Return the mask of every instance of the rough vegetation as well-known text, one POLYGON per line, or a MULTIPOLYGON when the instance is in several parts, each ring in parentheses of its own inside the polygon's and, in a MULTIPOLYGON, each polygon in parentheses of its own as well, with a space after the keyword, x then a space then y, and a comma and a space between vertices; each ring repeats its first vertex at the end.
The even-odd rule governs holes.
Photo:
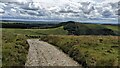
POLYGON ((26 41, 27 38, 28 40, 28 36, 34 35, 32 36, 38 35, 36 36, 41 35, 49 35, 47 34, 56 35, 63 35, 67 34, 67 31, 64 30, 63 27, 59 27, 59 28, 43 29, 22 29, 18 28, 20 29, 16 29, 10 28, 12 29, 8 28, 3 28, 1 32, 2 32, 2 55, 3 53, 2 58, 3 56, 2 61, 3 68, 5 66, 23 66, 25 63, 27 58, 26 55, 27 57, 29 47, 26 41))
POLYGON ((24 65, 26 61, 26 57, 28 52, 29 47, 26 41, 26 37, 23 35, 18 34, 14 34, 14 32, 3 30, 2 33, 2 63, 3 67, 6 66, 23 66, 24 65))
MULTIPOLYGON (((25 64, 26 60, 26 56, 28 52, 29 47, 27 43, 26 44, 26 39, 31 38, 41 38, 41 40, 43 40, 52 44, 60 48, 61 49, 71 57, 73 58, 81 64, 83 64, 83 66, 87 66, 91 65, 96 66, 117 66, 118 64, 118 55, 119 41, 118 37, 120 34, 120 32, 118 28, 118 25, 110 25, 92 24, 87 24, 77 23, 69 21, 70 22, 65 22, 52 26, 50 24, 50 28, 38 29, 38 27, 34 27, 32 27, 36 29, 22 29, 18 28, 15 26, 17 28, 3 28, 1 32, 2 32, 2 50, 3 56, 2 54, 3 60, 2 58, 3 66, 20 66, 25 64), (112 35, 117 35, 115 36, 110 36, 112 35), (76 35, 80 35, 81 36, 76 36, 76 35), (106 35, 108 36, 103 36, 106 35)), ((6 25, 9 26, 9 24, 6 25)), ((41 26, 40 24, 39 28, 41 26)), ((24 25, 23 23, 22 25, 24 25)), ((36 26, 36 24, 34 25, 36 26)), ((44 27, 43 25, 42 27, 44 27)))
POLYGON ((71 57, 73 58, 85 67, 88 66, 116 66, 120 65, 120 64, 118 64, 119 53, 118 52, 119 46, 118 37, 116 36, 42 36, 40 40, 43 40, 52 44, 60 48, 61 49, 71 57))

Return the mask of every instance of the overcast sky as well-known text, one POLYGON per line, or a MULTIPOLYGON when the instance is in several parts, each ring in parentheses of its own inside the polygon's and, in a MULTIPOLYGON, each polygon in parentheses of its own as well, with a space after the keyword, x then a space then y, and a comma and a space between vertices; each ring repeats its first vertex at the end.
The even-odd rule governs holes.
MULTIPOLYGON (((3 2, 37 2, 44 1, 48 2, 49 1, 49 2, 53 0, 1 0, 0 1, 3 2)), ((98 3, 103 2, 116 2, 120 1, 120 0, 71 0, 74 1, 81 1, 81 2, 85 1, 83 2, 87 1, 92 2, 90 1, 94 2, 93 1, 98 3)), ((56 0, 54 0, 54 1, 58 1, 56 0)), ((66 0, 63 0, 64 1, 66 0)), ((61 0, 61 1, 62 1, 62 0, 61 0)))
POLYGON ((91 21, 96 20, 96 21, 100 20, 102 22, 113 22, 118 20, 118 15, 119 17, 118 10, 120 10, 119 6, 118 8, 118 3, 120 0, 0 0, 0 16, 5 17, 23 18, 33 18, 49 20, 50 19, 54 20, 55 19, 63 19, 61 20, 65 19, 76 20, 85 21, 83 20, 91 21), (7 3, 10 2, 12 3, 7 3), (19 3, 14 3, 17 2, 19 3))

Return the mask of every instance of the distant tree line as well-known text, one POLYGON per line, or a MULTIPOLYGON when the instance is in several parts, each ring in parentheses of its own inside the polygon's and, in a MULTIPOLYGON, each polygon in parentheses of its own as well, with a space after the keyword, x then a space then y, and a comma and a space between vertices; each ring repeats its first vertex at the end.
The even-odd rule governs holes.
POLYGON ((2 23, 2 28, 49 28, 54 26, 56 24, 35 24, 37 23, 33 24, 35 23, 30 24, 26 23, 28 24, 24 23, 2 23))

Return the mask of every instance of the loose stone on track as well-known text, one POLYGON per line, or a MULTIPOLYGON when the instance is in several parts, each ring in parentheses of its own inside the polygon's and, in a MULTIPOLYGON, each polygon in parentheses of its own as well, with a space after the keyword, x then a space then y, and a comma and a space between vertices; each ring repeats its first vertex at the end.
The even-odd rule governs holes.
POLYGON ((52 45, 47 43, 48 42, 39 41, 39 39, 27 39, 27 41, 30 47, 29 50, 26 64, 24 65, 29 66, 80 66, 77 62, 72 59, 60 50, 56 48, 56 47, 52 45))

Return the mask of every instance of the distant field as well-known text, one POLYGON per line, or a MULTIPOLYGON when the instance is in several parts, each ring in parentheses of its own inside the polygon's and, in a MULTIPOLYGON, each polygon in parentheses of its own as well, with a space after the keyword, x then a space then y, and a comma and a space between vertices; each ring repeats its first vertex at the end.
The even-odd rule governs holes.
POLYGON ((39 35, 67 35, 68 33, 68 31, 63 29, 63 26, 55 28, 43 29, 25 29, 32 32, 33 33, 35 33, 39 35))
POLYGON ((22 29, 18 28, 20 29, 8 28, 4 28, 2 29, 4 33, 5 31, 8 32, 13 32, 11 33, 16 34, 29 35, 67 35, 68 34, 66 29, 65 31, 63 28, 63 27, 59 27, 57 28, 44 29, 22 29))
POLYGON ((42 40, 43 40, 60 48, 61 49, 71 57, 75 59, 74 60, 78 61, 78 62, 84 66, 116 66, 120 65, 119 63, 118 65, 119 53, 118 54, 119 47, 118 36, 43 36, 39 39, 42 40))

